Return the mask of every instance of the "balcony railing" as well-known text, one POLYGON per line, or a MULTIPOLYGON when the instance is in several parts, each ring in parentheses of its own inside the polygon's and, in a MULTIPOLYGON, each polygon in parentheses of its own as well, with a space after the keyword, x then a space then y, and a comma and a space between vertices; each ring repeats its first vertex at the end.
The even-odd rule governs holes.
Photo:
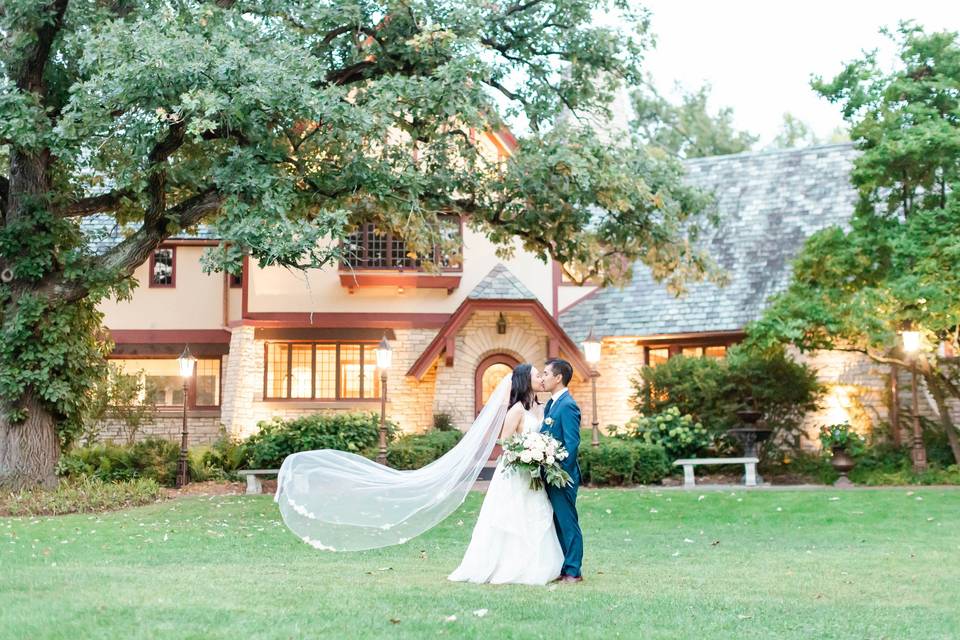
POLYGON ((344 257, 340 266, 341 285, 353 291, 356 287, 371 286, 396 286, 400 288, 446 288, 450 294, 459 284, 463 265, 462 244, 462 226, 459 218, 451 217, 442 220, 443 243, 433 246, 428 255, 410 251, 405 240, 397 234, 379 231, 374 224, 364 224, 347 238, 343 244, 344 257), (429 261, 439 272, 425 266, 429 261), (451 245, 457 248, 450 251, 451 245))
POLYGON ((408 250, 406 241, 402 237, 390 232, 381 232, 372 224, 363 225, 348 237, 343 246, 345 256, 341 264, 341 271, 387 270, 400 271, 426 271, 425 262, 431 262, 443 272, 458 272, 462 270, 462 232, 459 219, 454 218, 443 223, 442 232, 447 246, 452 239, 458 248, 453 252, 446 251, 439 245, 435 245, 428 256, 414 253, 408 250))

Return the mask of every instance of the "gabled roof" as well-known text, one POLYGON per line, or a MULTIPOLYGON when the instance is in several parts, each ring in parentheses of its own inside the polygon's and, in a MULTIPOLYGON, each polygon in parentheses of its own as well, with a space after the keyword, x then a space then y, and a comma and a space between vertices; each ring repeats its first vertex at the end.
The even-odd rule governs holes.
POLYGON ((406 374, 421 379, 439 355, 443 353, 447 366, 452 366, 455 356, 456 334, 469 320, 475 311, 485 309, 501 311, 509 309, 528 312, 544 329, 548 336, 548 357, 556 357, 562 349, 577 372, 586 379, 592 371, 583 358, 581 351, 539 301, 502 263, 498 263, 472 290, 409 369, 406 374))
POLYGON ((560 324, 574 340, 580 341, 593 327, 598 336, 644 336, 740 330, 749 322, 759 317, 770 296, 784 289, 790 280, 790 262, 798 253, 808 235, 831 225, 846 226, 858 195, 849 180, 852 162, 859 152, 848 143, 797 149, 746 153, 689 160, 685 162, 688 183, 715 193, 720 225, 705 236, 702 244, 730 277, 726 288, 707 283, 692 284, 685 295, 677 299, 651 277, 650 269, 638 262, 632 282, 622 289, 613 287, 597 292, 560 313, 560 324))
POLYGON ((498 263, 474 288, 468 295, 467 299, 535 300, 536 296, 503 264, 498 263))

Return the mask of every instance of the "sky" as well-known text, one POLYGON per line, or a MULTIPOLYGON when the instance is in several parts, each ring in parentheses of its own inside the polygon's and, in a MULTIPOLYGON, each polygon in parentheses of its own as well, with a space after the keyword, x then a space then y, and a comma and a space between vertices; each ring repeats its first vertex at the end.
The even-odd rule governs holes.
POLYGON ((894 46, 879 30, 883 26, 895 27, 900 20, 912 19, 930 31, 960 31, 960 0, 869 0, 807 0, 803 2, 785 2, 781 0, 645 0, 640 3, 652 12, 652 29, 657 38, 657 47, 648 54, 647 67, 660 91, 673 96, 676 81, 693 90, 707 81, 712 87, 710 108, 733 107, 735 126, 761 136, 757 146, 767 145, 779 131, 785 111, 810 125, 817 136, 824 139, 843 122, 838 107, 817 96, 808 86, 811 74, 831 78, 841 70, 844 62, 858 58, 862 50, 879 49, 881 59, 892 61, 894 46))

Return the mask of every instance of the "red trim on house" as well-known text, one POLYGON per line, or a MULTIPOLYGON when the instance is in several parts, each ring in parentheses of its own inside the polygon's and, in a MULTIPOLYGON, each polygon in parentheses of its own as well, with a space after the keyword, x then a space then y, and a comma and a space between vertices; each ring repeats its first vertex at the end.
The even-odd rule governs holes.
POLYGON ((666 345, 691 346, 724 346, 741 341, 746 337, 746 332, 742 330, 732 330, 730 331, 712 331, 669 334, 659 334, 647 336, 635 337, 637 344, 649 346, 666 345))
POLYGON ((243 275, 241 287, 242 291, 242 299, 241 318, 248 318, 249 284, 250 280, 249 255, 244 255, 242 265, 242 273, 243 275))
POLYGON ((117 330, 109 329, 113 342, 120 344, 145 344, 168 343, 222 343, 229 344, 231 335, 229 331, 218 329, 171 330, 117 330))
POLYGON ((165 242, 159 246, 150 254, 150 258, 148 264, 148 288, 161 288, 172 289, 176 287, 177 248, 165 242), (156 251, 166 249, 171 250, 171 280, 170 284, 156 284, 154 281, 155 265, 156 251))
POLYGON ((449 318, 451 314, 437 313, 346 313, 324 312, 313 313, 301 312, 255 312, 246 314, 243 320, 231 322, 229 327, 242 326, 267 327, 311 327, 334 328, 352 327, 359 328, 441 328, 449 318))
POLYGON ((352 272, 341 272, 339 276, 341 286, 351 289, 366 286, 398 286, 408 288, 434 288, 447 289, 449 294, 460 285, 461 277, 459 273, 455 275, 428 275, 420 273, 401 272, 397 273, 371 272, 358 271, 352 272))
POLYGON ((482 391, 482 379, 486 369, 495 364, 503 364, 512 368, 517 366, 521 363, 511 355, 503 353, 498 353, 487 357, 478 364, 475 373, 475 415, 479 415, 483 406, 482 391))
POLYGON ((216 246, 220 244, 220 240, 208 239, 183 239, 169 238, 164 241, 164 245, 189 246, 216 246))
POLYGON ((562 348, 566 353, 575 369, 585 378, 589 378, 591 370, 578 347, 563 330, 549 312, 537 300, 489 300, 466 299, 448 320, 434 339, 408 370, 407 375, 421 379, 438 356, 445 351, 445 361, 451 364, 453 360, 456 334, 467 322, 474 311, 485 309, 496 310, 517 310, 530 312, 546 330, 552 341, 555 341, 557 351, 562 348))
POLYGON ((552 260, 552 314, 555 320, 559 317, 559 287, 562 280, 562 276, 560 264, 556 260, 552 260))

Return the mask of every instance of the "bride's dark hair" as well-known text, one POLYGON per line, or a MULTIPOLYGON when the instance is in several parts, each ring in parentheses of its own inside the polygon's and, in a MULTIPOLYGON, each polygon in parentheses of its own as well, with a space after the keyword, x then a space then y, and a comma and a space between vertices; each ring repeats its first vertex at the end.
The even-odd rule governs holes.
POLYGON ((528 363, 518 365, 514 368, 512 373, 510 399, 507 407, 513 407, 515 403, 520 402, 526 411, 530 409, 535 400, 535 393, 533 390, 531 382, 531 373, 532 365, 528 363))

